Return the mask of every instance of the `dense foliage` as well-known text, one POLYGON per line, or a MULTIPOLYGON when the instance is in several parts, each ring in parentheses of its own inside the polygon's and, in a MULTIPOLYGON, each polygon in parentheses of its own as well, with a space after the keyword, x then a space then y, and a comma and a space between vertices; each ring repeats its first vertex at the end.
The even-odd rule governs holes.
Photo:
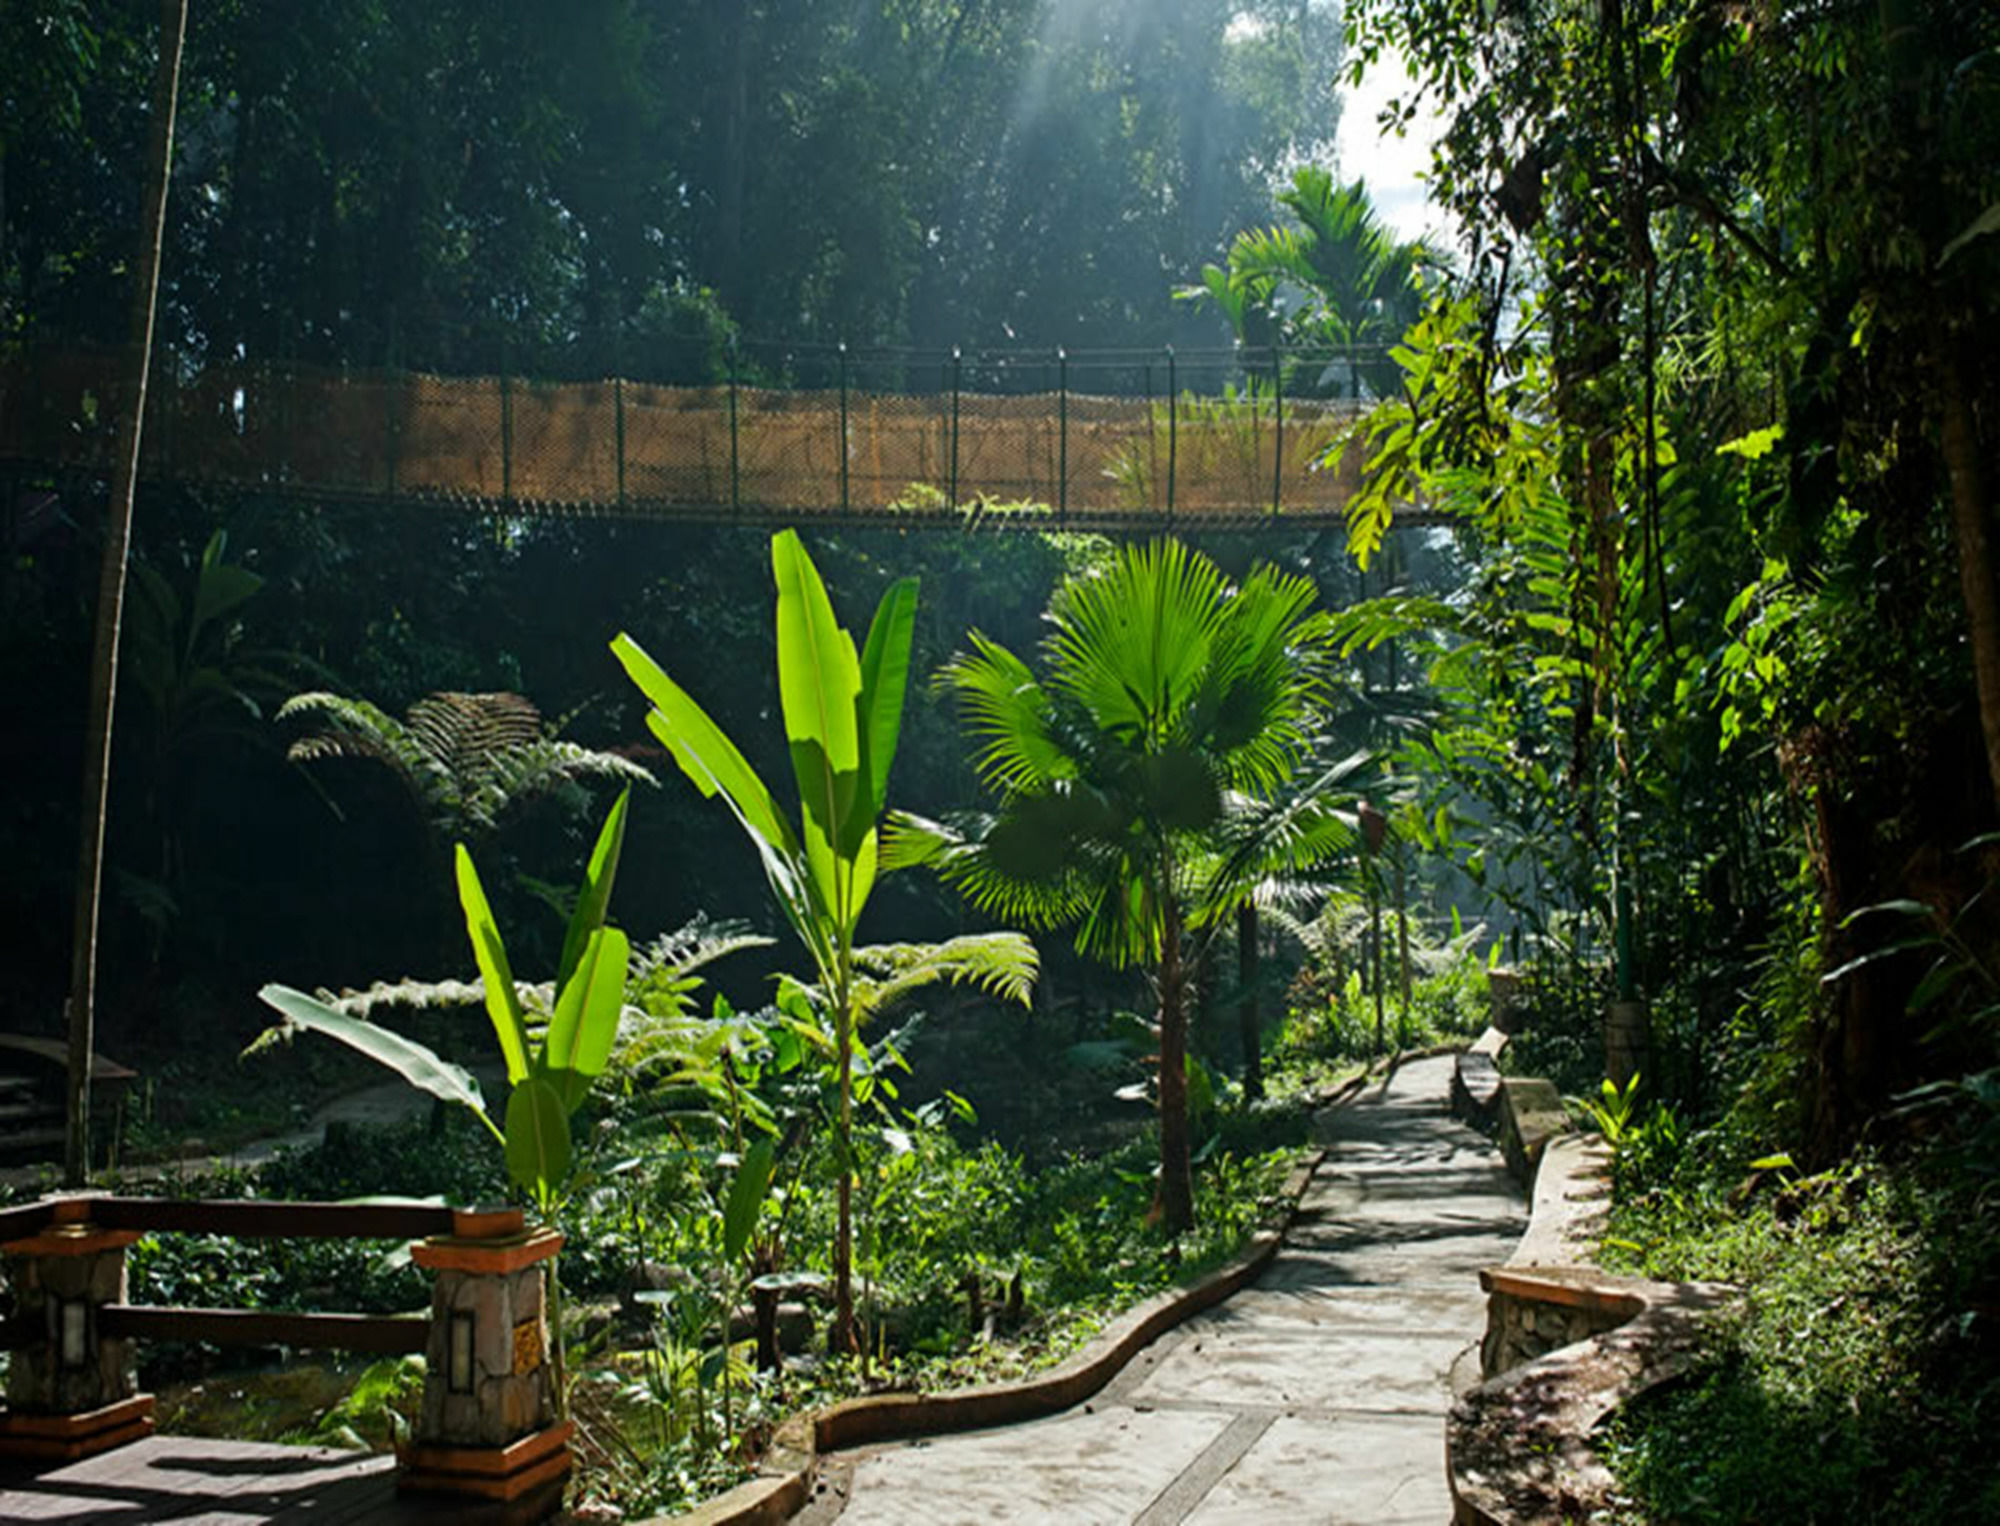
MULTIPOLYGON (((1331 7, 1264 0, 882 0, 847 8, 598 0, 554 9, 534 3, 328 3, 305 14, 277 0, 193 8, 163 291, 166 342, 211 354, 491 372, 506 362, 537 375, 700 377, 720 364, 722 336, 899 344, 1157 344, 1190 331, 1170 292, 1265 204, 1265 177, 1334 134, 1339 33, 1331 7)), ((0 336, 117 342, 156 10, 140 1, 29 0, 0 29, 0 336)))

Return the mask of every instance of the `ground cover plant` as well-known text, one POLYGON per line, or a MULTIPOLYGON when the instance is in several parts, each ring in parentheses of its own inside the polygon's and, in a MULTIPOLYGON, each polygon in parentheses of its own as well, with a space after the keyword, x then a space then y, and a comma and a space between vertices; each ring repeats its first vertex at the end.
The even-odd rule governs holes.
MULTIPOLYGON (((1700 1136, 1680 1159, 1654 1157, 1626 1172, 1609 1231, 1607 1265, 1656 1277, 1729 1281, 1743 1290, 1743 1306, 1709 1333, 1706 1360, 1695 1372, 1622 1415, 1608 1453, 1630 1505, 1620 1519, 1717 1521, 1898 1519, 1941 1523, 1985 1518, 2000 1505, 1986 1442, 2000 1394, 1994 1295, 2000 1288, 2000 1202, 1993 1193, 1992 1098, 1969 1095, 1949 1100, 1951 1144, 1906 1139, 1865 1150, 1835 1169, 1806 1175, 1781 1158, 1752 1164, 1714 1137, 1700 1136), (1968 1156, 1968 1113, 1988 1135, 1968 1156)), ((1631 1148, 1649 1152, 1642 1126, 1631 1148)))

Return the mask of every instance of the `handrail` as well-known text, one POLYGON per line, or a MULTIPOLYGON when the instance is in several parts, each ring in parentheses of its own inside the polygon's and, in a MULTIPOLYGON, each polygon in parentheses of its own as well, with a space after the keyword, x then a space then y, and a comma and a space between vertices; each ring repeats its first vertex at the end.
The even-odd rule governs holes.
POLYGON ((417 1354, 425 1351, 430 1322, 427 1316, 377 1315, 324 1312, 285 1312, 147 1305, 109 1304, 99 1314, 99 1333, 111 1338, 143 1339, 243 1346, 283 1346, 301 1349, 341 1350, 383 1355, 417 1354))
POLYGON ((56 1200, 40 1199, 31 1202, 0 1209, 0 1244, 33 1235, 54 1222, 56 1215, 56 1200))
MULTIPOLYGON (((420 1201, 318 1202, 136 1198, 84 1194, 46 1198, 0 1210, 0 1249, 28 1250, 44 1231, 206 1233, 241 1239, 423 1239, 442 1237, 491 1242, 513 1241, 528 1234, 524 1213, 513 1206, 458 1208, 420 1201)), ((118 1303, 101 1307, 99 1332, 108 1337, 341 1350, 390 1355, 425 1351, 429 1325, 427 1317, 155 1306, 118 1303)), ((19 1317, 0 1325, 0 1350, 25 1350, 48 1338, 41 1319, 19 1317)))
POLYGON ((525 1222, 519 1208, 458 1210, 444 1205, 412 1201, 340 1203, 256 1200, 205 1200, 104 1197, 90 1200, 89 1220, 105 1228, 223 1235, 239 1238, 417 1239, 435 1235, 459 1235, 470 1238, 500 1238, 525 1232, 525 1222))

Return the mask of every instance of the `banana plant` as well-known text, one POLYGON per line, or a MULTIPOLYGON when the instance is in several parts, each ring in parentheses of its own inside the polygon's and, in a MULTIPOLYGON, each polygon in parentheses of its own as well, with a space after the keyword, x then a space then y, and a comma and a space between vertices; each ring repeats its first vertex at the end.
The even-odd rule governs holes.
POLYGON ((724 730, 627 634, 618 635, 611 649, 652 707, 647 723, 705 798, 721 797, 757 850, 775 900, 810 957, 816 976, 810 995, 826 1019, 838 1076, 838 1223, 833 1257, 836 1307, 834 1347, 844 1352, 856 1351, 852 1297, 853 1069, 858 1027, 889 995, 937 980, 969 982, 1026 1006, 1037 964, 1032 943, 1015 933, 987 934, 920 946, 897 946, 887 981, 868 950, 855 947, 857 925, 881 869, 878 830, 886 805, 889 772, 898 744, 917 603, 916 579, 899 580, 882 596, 861 649, 838 623, 819 573, 795 532, 783 531, 772 540, 781 707, 800 804, 797 827, 724 730))
POLYGON ((502 1146, 511 1178, 530 1194, 544 1217, 555 1212, 571 1161, 570 1119, 608 1065, 622 1013, 631 948, 624 932, 604 921, 622 846, 630 789, 616 800, 597 839, 569 921, 549 1011, 532 1013, 525 1005, 471 856, 462 843, 456 849, 457 886, 468 934, 483 982, 485 1004, 504 1058, 510 1090, 500 1122, 491 1115, 477 1080, 469 1071, 408 1038, 282 984, 266 985, 258 995, 284 1019, 251 1047, 310 1031, 332 1037, 392 1069, 415 1087, 471 1110, 502 1146))

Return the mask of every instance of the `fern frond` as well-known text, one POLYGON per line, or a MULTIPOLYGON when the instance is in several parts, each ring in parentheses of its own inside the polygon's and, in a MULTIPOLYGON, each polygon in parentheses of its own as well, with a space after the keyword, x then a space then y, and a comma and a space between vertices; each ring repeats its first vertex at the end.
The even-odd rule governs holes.
POLYGON ((684 976, 727 955, 751 948, 772 946, 776 940, 755 931, 748 922, 733 919, 717 921, 699 913, 679 928, 659 936, 650 944, 634 951, 631 980, 636 984, 661 971, 673 976, 684 976))
POLYGON ((391 768, 415 794, 430 821, 447 837, 475 836, 492 829, 509 808, 523 799, 580 778, 605 778, 626 783, 658 784, 651 770, 617 753, 592 749, 548 735, 538 710, 526 697, 506 692, 474 693, 443 691, 426 695, 411 706, 407 722, 398 721, 367 701, 317 691, 293 696, 277 712, 280 719, 311 712, 325 716, 329 728, 294 742, 287 755, 301 763, 336 757, 365 757, 391 768))
POLYGON ((1017 933, 999 932, 959 936, 936 944, 881 944, 853 951, 858 977, 858 1011, 865 1017, 877 1013, 908 993, 937 983, 970 985, 1026 1007, 1039 971, 1038 955, 1031 941, 1017 933))

